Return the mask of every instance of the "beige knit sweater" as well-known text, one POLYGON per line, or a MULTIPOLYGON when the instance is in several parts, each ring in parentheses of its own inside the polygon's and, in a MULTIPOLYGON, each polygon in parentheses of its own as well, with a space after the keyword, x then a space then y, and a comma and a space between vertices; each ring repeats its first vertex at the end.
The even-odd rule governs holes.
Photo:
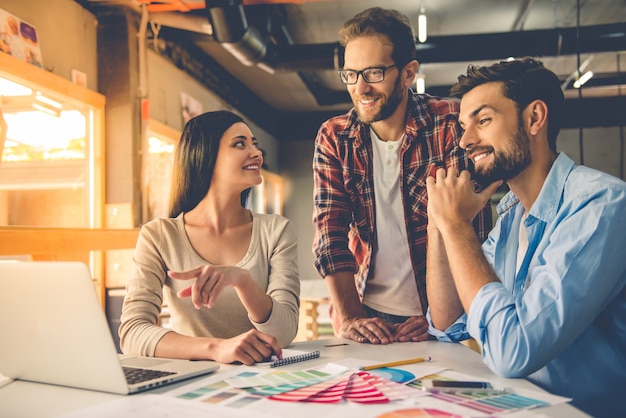
POLYGON ((233 288, 229 287, 223 290, 216 304, 211 308, 195 309, 190 298, 179 298, 176 293, 190 282, 174 280, 167 276, 166 271, 184 271, 207 263, 193 248, 186 234, 182 214, 175 218, 154 219, 142 227, 134 253, 132 274, 127 283, 119 331, 121 348, 125 354, 153 356, 158 342, 169 330, 156 325, 164 300, 170 311, 170 322, 172 330, 184 335, 223 338, 233 337, 254 328, 277 338, 282 347, 286 347, 295 337, 298 325, 300 284, 297 263, 297 241, 295 231, 290 221, 282 216, 253 213, 253 224, 251 241, 247 252, 236 266, 249 271, 253 279, 272 299, 273 305, 270 317, 265 323, 252 323, 233 288))

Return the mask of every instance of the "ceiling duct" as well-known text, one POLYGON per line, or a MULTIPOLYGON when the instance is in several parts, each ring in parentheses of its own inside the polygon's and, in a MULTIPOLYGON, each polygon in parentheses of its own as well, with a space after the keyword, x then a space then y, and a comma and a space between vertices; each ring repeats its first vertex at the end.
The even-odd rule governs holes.
POLYGON ((252 66, 262 61, 267 52, 267 43, 262 37, 258 30, 248 25, 243 6, 241 3, 227 1, 219 2, 210 2, 206 1, 206 10, 212 27, 214 39, 218 42, 244 65, 248 66, 252 66))
MULTIPOLYGON (((626 50, 626 22, 619 23, 590 26, 578 28, 564 28, 496 33, 431 36, 426 44, 418 44, 418 60, 422 63, 470 62, 503 59, 507 57, 534 56, 538 57, 571 55, 578 53, 588 53, 626 50)), ((284 40, 284 36, 278 36, 268 33, 263 34, 253 26, 248 24, 245 9, 240 3, 231 1, 224 5, 215 5, 221 2, 207 2, 206 10, 213 32, 211 39, 219 43, 246 66, 257 65, 271 73, 278 71, 308 71, 337 69, 343 67, 343 48, 338 43, 302 44, 292 44, 284 40), (269 42, 272 37, 277 38, 280 42, 269 42)), ((259 17, 259 5, 252 10, 248 8, 255 18, 259 17)), ((285 31, 281 21, 279 25, 274 25, 274 30, 285 31)))
POLYGON ((206 2, 206 12, 213 31, 212 35, 214 40, 219 43, 230 53, 246 66, 256 65, 270 73, 277 71, 294 71, 335 68, 338 52, 336 45, 323 44, 319 45, 293 45, 284 26, 284 17, 270 13, 267 17, 266 26, 273 29, 274 33, 263 34, 256 28, 248 23, 244 7, 240 1, 225 1, 206 2), (270 38, 276 39, 279 44, 271 42, 270 38))

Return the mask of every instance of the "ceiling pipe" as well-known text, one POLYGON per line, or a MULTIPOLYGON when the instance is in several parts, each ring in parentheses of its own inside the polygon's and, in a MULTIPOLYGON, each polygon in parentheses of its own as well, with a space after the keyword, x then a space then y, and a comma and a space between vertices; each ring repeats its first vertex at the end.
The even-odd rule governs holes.
POLYGON ((621 23, 580 27, 578 40, 576 34, 577 28, 565 28, 512 32, 430 37, 427 43, 417 45, 418 60, 423 63, 464 62, 469 62, 485 60, 496 60, 511 57, 533 56, 538 57, 572 55, 579 53, 585 53, 619 51, 626 49, 626 21, 621 23))
MULTIPOLYGON (((576 28, 560 28, 511 32, 440 36, 431 36, 425 44, 417 44, 418 60, 422 63, 470 62, 488 60, 497 60, 509 57, 533 56, 538 57, 571 55, 577 53, 605 52, 626 50, 626 22, 611 24, 579 27, 579 39, 576 41, 576 28)), ((258 65, 269 72, 282 71, 303 71, 340 69, 343 65, 343 48, 338 43, 277 45, 264 38, 258 30, 248 24, 243 6, 234 2, 213 2, 207 2, 207 11, 213 32, 211 39, 220 43, 246 66, 258 65), (228 3, 228 5, 215 6, 220 3, 228 3)))
POLYGON ((518 12, 514 22, 511 28, 511 31, 519 31, 523 30, 526 21, 532 6, 535 0, 524 0, 521 4, 518 12))
POLYGON ((339 50, 336 44, 315 44, 293 45, 282 22, 276 25, 275 36, 281 41, 279 45, 269 41, 269 35, 264 37, 256 28, 248 24, 245 11, 240 1, 227 1, 220 1, 206 2, 206 12, 212 27, 213 39, 218 42, 244 65, 249 66, 256 65, 268 72, 325 69, 334 68, 339 50))
MULTIPOLYGON (((284 26, 284 16, 270 17, 259 14, 252 17, 266 19, 272 30, 265 36, 248 23, 244 7, 235 1, 212 1, 207 9, 213 35, 200 34, 194 31, 177 34, 180 39, 206 38, 218 42, 244 65, 249 66, 256 65, 269 73, 296 71, 319 105, 332 105, 350 103, 346 90, 336 91, 318 82, 316 76, 308 76, 314 71, 339 69, 343 67, 343 48, 337 43, 311 44, 292 44, 284 26)), ((618 23, 583 27, 579 28, 579 40, 576 39, 576 28, 567 28, 467 35, 431 36, 425 44, 417 44, 418 59, 421 63, 472 62, 527 56, 544 57, 598 52, 626 50, 626 23, 618 23)), ((254 12, 268 10, 256 8, 254 12)))
POLYGON ((267 43, 256 28, 248 25, 243 5, 239 2, 235 1, 215 1, 211 2, 207 1, 205 9, 212 27, 213 37, 219 43, 242 63, 247 66, 252 66, 261 62, 266 55, 267 51, 267 43))
POLYGON ((196 15, 188 13, 185 14, 176 12, 163 12, 159 13, 152 13, 149 17, 150 22, 156 24, 187 31, 201 33, 199 34, 211 36, 213 33, 211 25, 205 16, 196 15))

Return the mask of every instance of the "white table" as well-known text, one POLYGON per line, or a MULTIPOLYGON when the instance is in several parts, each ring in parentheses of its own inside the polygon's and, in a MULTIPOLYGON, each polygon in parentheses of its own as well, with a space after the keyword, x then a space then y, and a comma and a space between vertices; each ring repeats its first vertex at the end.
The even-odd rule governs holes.
MULTIPOLYGON (((434 366, 440 365, 455 371, 488 380, 498 385, 541 390, 524 379, 509 379, 499 378, 486 367, 477 353, 460 344, 446 343, 431 341, 416 343, 396 343, 384 346, 356 343, 349 340, 333 338, 297 343, 291 348, 308 351, 321 350, 321 358, 305 362, 307 368, 324 365, 329 362, 347 358, 374 360, 384 362, 430 355, 434 366)), ((0 417, 47 417, 78 410, 91 406, 107 402, 122 397, 117 395, 29 382, 16 381, 0 388, 0 417)), ((559 417, 575 418, 588 416, 568 404, 562 404, 526 412, 524 416, 559 417)), ((150 393, 161 393, 190 382, 188 381, 152 390, 150 393)), ((281 370, 295 370, 302 369, 304 363, 281 367, 281 370)), ((218 373, 238 367, 234 365, 222 365, 218 373)))

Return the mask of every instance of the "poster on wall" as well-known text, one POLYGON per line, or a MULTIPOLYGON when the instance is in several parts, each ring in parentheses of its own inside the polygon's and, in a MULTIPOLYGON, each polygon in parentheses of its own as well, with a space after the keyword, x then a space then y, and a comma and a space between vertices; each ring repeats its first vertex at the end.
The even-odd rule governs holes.
POLYGON ((35 27, 0 8, 0 51, 7 53, 21 60, 39 67, 43 67, 43 63, 37 33, 35 27))
POLYGON ((183 125, 187 123, 190 119, 202 113, 203 109, 202 103, 197 100, 191 96, 181 91, 181 103, 182 111, 183 125))

